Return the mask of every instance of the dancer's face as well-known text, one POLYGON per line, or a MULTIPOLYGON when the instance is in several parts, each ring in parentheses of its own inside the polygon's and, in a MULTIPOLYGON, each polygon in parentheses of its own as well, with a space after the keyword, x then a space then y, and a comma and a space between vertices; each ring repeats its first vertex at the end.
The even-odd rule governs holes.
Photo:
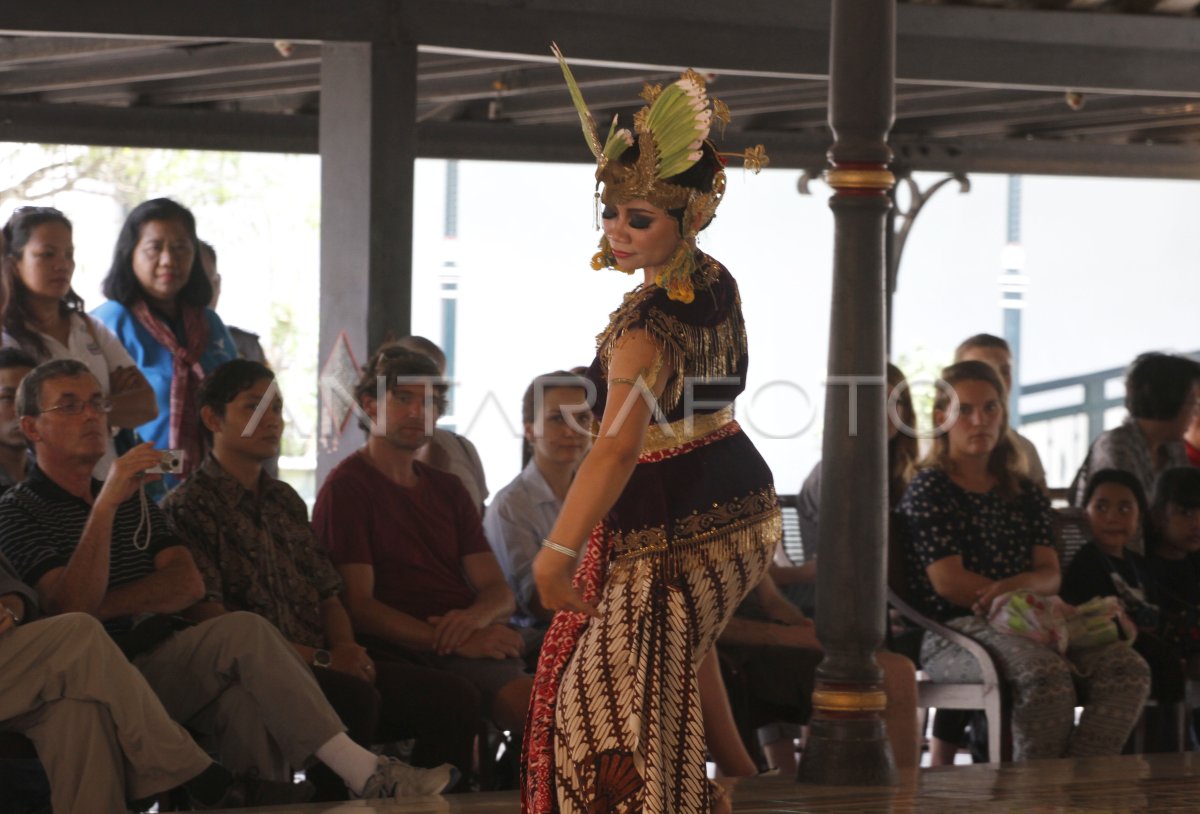
POLYGON ((623 204, 605 205, 602 215, 603 227, 619 269, 628 272, 643 268, 656 268, 665 264, 677 248, 681 239, 678 222, 668 212, 641 199, 636 199, 623 204))

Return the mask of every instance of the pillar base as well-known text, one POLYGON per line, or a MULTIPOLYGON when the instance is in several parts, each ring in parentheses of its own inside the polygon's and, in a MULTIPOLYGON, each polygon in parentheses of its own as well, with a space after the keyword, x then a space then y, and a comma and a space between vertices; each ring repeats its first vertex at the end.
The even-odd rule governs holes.
POLYGON ((898 781, 894 759, 883 722, 876 718, 858 719, 819 718, 814 716, 810 723, 809 732, 797 773, 797 782, 824 785, 881 786, 896 785, 898 781))

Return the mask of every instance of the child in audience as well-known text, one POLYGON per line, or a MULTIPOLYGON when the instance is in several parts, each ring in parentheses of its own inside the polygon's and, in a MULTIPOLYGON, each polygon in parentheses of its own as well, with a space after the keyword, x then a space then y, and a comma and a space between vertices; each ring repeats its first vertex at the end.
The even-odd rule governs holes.
POLYGON ((1168 615, 1170 625, 1188 657, 1188 675, 1194 680, 1200 680, 1200 550, 1200 468, 1180 467, 1168 470, 1160 476, 1151 507, 1150 554, 1148 568, 1151 577, 1160 587, 1164 610, 1168 615))
POLYGON ((1090 541, 1078 551, 1063 577, 1061 596, 1069 604, 1080 605, 1095 597, 1117 596, 1139 630, 1134 648, 1151 666, 1151 696, 1161 704, 1174 704, 1183 699, 1184 683, 1181 655, 1158 635, 1161 625, 1161 593, 1156 582, 1150 577, 1146 560, 1131 547, 1149 518, 1148 505, 1139 481, 1132 473, 1107 468, 1092 475, 1086 489, 1084 499, 1090 530, 1090 541))

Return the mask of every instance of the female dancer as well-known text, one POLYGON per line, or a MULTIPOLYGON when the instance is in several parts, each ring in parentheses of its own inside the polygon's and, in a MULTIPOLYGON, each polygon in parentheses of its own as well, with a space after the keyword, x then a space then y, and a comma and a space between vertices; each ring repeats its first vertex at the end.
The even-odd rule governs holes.
MULTIPOLYGON (((642 95, 651 102, 635 119, 637 135, 614 127, 602 147, 567 67, 562 65, 598 164, 605 233, 593 266, 609 265, 627 273, 644 270, 644 280, 612 315, 588 374, 597 386, 598 437, 566 496, 562 511, 532 568, 543 606, 558 611, 544 643, 528 722, 522 789, 524 811, 599 814, 660 811, 707 813, 717 800, 706 778, 703 710, 711 696, 696 678, 722 628, 742 598, 762 577, 782 532, 771 472, 732 417, 732 401, 744 388, 748 355, 737 286, 727 269, 695 248, 695 233, 709 222, 724 190, 723 163, 707 137, 711 117, 727 118, 725 106, 708 100, 702 78, 690 71, 668 88, 647 88, 642 95), (571 581, 572 560, 587 540, 587 555, 571 581)), ((766 162, 760 146, 744 155, 757 168, 766 162)))
MULTIPOLYGON (((1123 643, 1069 652, 1066 657, 1044 644, 994 629, 985 617, 995 597, 1020 589, 1050 596, 1059 592, 1061 575, 1054 543, 1051 509, 1046 495, 1017 469, 1017 452, 1007 432, 1006 394, 997 371, 985 362, 965 361, 944 369, 932 419, 939 434, 922 468, 912 479, 898 508, 908 532, 907 556, 911 595, 920 599, 924 613, 979 641, 992 655, 1012 693, 1013 760, 1117 755, 1137 720, 1149 690, 1150 672, 1144 660, 1123 643), (1084 711, 1077 726, 1073 725, 1077 680, 1084 711)), ((926 633, 921 652, 922 668, 936 681, 965 682, 980 681, 978 663, 969 654, 942 637, 926 633)))

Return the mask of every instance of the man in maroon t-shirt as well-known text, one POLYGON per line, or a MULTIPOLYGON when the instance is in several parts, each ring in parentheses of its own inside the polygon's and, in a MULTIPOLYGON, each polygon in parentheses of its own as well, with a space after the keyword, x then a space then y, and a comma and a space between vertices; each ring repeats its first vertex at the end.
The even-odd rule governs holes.
POLYGON ((533 683, 522 662, 523 638, 505 623, 515 610, 515 600, 483 532, 477 510, 459 478, 416 461, 413 454, 427 442, 446 397, 436 365, 425 356, 387 344, 370 360, 355 395, 372 427, 365 446, 334 469, 321 488, 312 519, 317 534, 328 547, 346 586, 343 598, 356 629, 370 648, 460 674, 478 686, 498 728, 518 733, 522 730, 533 683), (387 390, 383 400, 378 399, 380 379, 387 390))

